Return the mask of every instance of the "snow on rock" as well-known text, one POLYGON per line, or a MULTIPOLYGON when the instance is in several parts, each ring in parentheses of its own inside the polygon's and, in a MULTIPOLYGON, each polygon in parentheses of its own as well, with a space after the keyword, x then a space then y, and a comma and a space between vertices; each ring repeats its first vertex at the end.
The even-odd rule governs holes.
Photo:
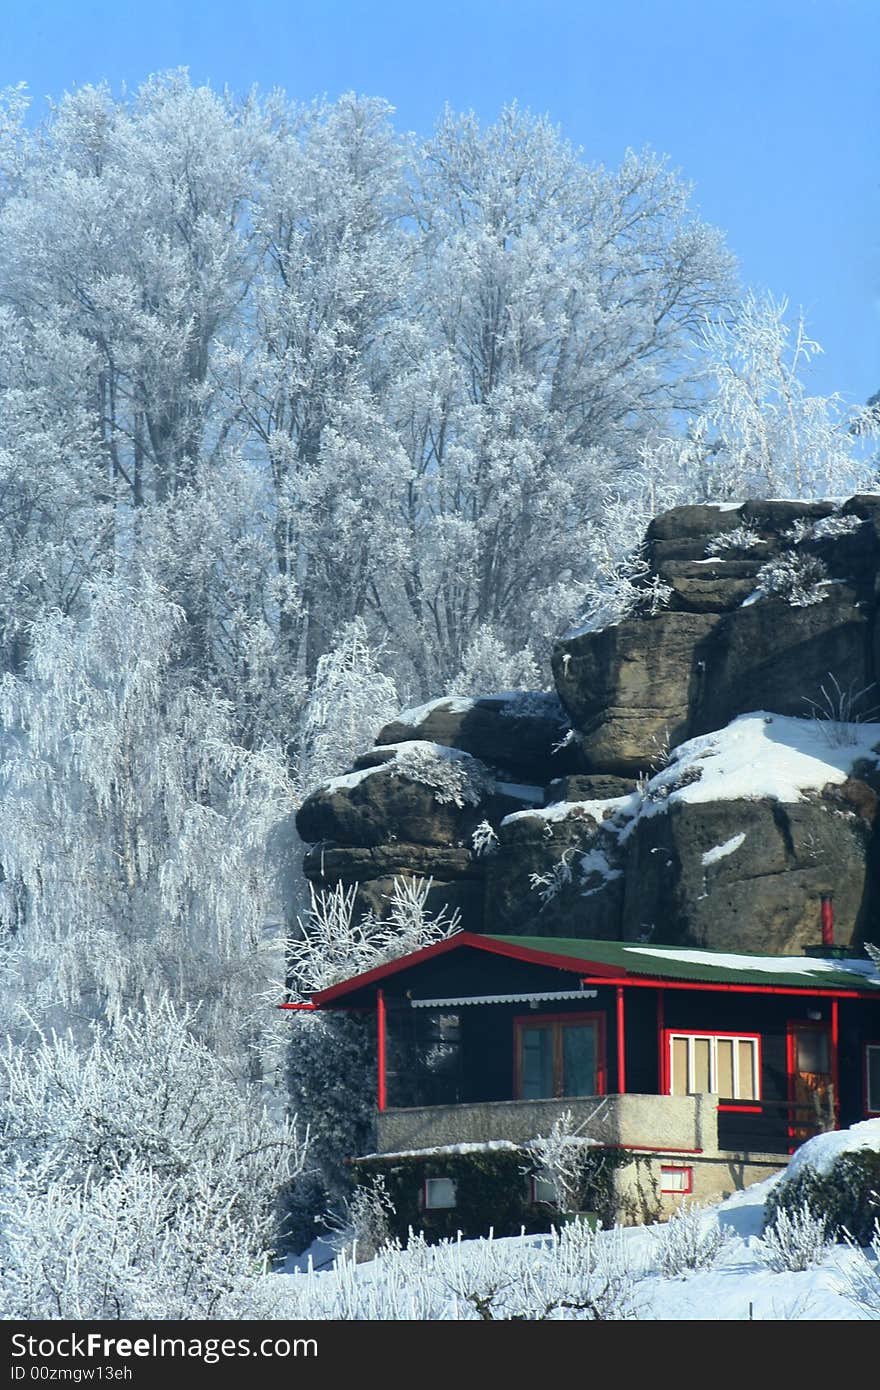
POLYGON ((859 758, 879 762, 880 723, 840 724, 829 721, 798 719, 760 711, 739 716, 723 729, 688 740, 674 751, 669 765, 650 780, 641 814, 654 814, 677 802, 694 803, 736 799, 767 799, 790 803, 802 800, 806 792, 846 781, 859 758))
POLYGON ((625 796, 601 800, 564 801, 556 802, 546 807, 514 812, 504 818, 501 825, 508 825, 521 818, 530 817, 538 817, 547 823, 562 822, 570 817, 591 818, 600 824, 619 815, 632 816, 638 811, 640 804, 640 796, 636 791, 625 796))
POLYGON ((741 832, 723 843, 715 846, 701 856, 703 866, 709 867, 737 851, 744 842, 746 837, 745 832, 741 832))
POLYGON ((858 1123, 847 1129, 820 1134, 807 1141, 795 1151, 781 1180, 788 1182, 808 1167, 816 1173, 824 1176, 830 1172, 835 1161, 844 1153, 868 1149, 880 1151, 880 1117, 858 1123))
POLYGON ((420 725, 434 712, 441 709, 453 714, 467 714, 472 710, 477 702, 474 697, 462 697, 453 695, 435 698, 417 707, 412 707, 404 710, 395 716, 394 722, 414 726, 420 725))
MULTIPOLYGON (((580 856, 580 876, 583 881, 587 881, 592 875, 597 875, 605 882, 621 878, 623 871, 610 865, 607 855, 600 849, 594 848, 580 856)), ((602 884, 582 889, 581 896, 588 897, 601 890, 602 884)))

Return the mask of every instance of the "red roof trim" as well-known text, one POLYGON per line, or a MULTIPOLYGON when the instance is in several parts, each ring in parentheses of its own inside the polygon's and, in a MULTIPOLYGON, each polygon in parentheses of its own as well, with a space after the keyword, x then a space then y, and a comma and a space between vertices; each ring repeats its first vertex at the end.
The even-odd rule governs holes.
MULTIPOLYGON (((880 992, 873 990, 844 989, 837 987, 830 988, 819 985, 812 987, 779 986, 758 984, 742 984, 688 980, 674 980, 660 976, 643 976, 622 978, 620 982, 623 986, 702 991, 714 991, 806 996, 806 997, 880 999, 880 992)), ((593 975, 582 976, 582 984, 606 984, 606 979, 593 975)))
POLYGON ((581 976, 586 965, 604 980, 624 978, 623 973, 616 968, 596 963, 490 939, 477 933, 462 931, 450 937, 323 990, 313 994, 313 1003, 320 1008, 333 1004, 337 1000, 357 990, 379 983, 386 978, 425 961, 459 948, 466 947, 567 971, 581 976))

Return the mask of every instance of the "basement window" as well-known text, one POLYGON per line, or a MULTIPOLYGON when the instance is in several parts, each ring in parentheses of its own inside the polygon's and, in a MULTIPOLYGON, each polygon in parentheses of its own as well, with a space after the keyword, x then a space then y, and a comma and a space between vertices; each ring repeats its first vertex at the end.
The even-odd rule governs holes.
POLYGON ((532 1175, 530 1179, 530 1198, 532 1203, 543 1203, 555 1206, 557 1201, 556 1192, 556 1187, 549 1173, 543 1170, 532 1175))
POLYGON ((670 1033, 668 1037, 669 1093, 681 1095, 711 1093, 725 1099, 747 1101, 760 1100, 760 1036, 739 1034, 721 1035, 702 1033, 670 1033))
POLYGON ((456 1203, 456 1184, 454 1179, 446 1177, 426 1178, 424 1185, 424 1208, 428 1210, 449 1209, 454 1207, 456 1203))
POLYGON ((667 1194, 690 1194, 693 1190, 693 1168, 688 1166, 661 1166, 661 1173, 660 1192, 667 1194))

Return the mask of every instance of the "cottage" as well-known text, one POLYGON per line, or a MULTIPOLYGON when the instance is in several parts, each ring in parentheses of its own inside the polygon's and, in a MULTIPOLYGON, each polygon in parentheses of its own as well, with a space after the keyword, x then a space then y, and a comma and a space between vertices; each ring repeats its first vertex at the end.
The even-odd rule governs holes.
MULTIPOLYGON (((360 1173, 406 1168, 418 1183, 421 1214, 438 1229, 453 1228, 470 1164, 488 1153, 517 1153, 566 1109, 598 1147, 637 1160, 616 1167, 615 1203, 646 1216, 645 1191, 651 1192, 658 1214, 671 1210, 684 1194, 713 1198, 778 1171, 798 1144, 819 1130, 843 1126, 880 1112, 880 975, 869 960, 822 954, 796 956, 732 954, 693 948, 567 938, 459 934, 317 993, 306 1008, 366 1011, 375 1019, 377 1152, 360 1158, 360 1173)), ((548 1194, 533 1181, 525 1200, 537 1205, 548 1194)))

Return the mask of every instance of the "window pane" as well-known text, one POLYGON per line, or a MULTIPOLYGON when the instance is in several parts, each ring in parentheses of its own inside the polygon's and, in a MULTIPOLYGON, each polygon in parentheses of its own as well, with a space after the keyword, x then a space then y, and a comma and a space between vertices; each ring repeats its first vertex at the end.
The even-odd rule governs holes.
POLYGON ((830 1070, 829 1059, 829 1043, 827 1031, 816 1029, 800 1029, 797 1035, 797 1067, 800 1072, 827 1074, 830 1070))
POLYGON ((869 1046, 866 1051, 868 1111, 880 1113, 880 1046, 869 1046))
POLYGON ((738 1048, 739 1075, 736 1095, 737 1099, 757 1099, 756 1094, 754 1077, 756 1054, 756 1045, 753 1041, 739 1040, 738 1048))
POLYGON ((526 1099, 552 1098, 554 1094, 553 1079, 553 1032, 551 1027, 532 1028, 524 1027, 520 1032, 522 1097, 526 1099))
POLYGON ((567 1096, 584 1096, 596 1094, 596 1025, 592 1023, 588 1025, 562 1025, 562 1049, 563 1063, 562 1093, 567 1096))
POLYGON ((706 1038, 694 1038, 694 1072, 691 1089, 697 1093, 709 1092, 712 1090, 710 1074, 711 1040, 706 1038))
POLYGON ((716 1090, 721 1098, 731 1098, 735 1096, 733 1063, 734 1059, 734 1044, 732 1039, 719 1038, 717 1044, 717 1075, 716 1090))
POLYGON ((688 1039, 676 1037, 672 1039, 672 1094, 688 1094, 688 1039))
POLYGON ((661 1191, 668 1193, 690 1193, 692 1189, 692 1169, 688 1167, 673 1167, 661 1166, 661 1191))
POLYGON ((556 1188, 552 1178, 542 1171, 535 1175, 532 1180, 532 1201, 556 1204, 556 1188))
POLYGON ((454 1208, 456 1196, 456 1188, 454 1179, 442 1177, 427 1179, 425 1185, 425 1205, 427 1209, 454 1208))

